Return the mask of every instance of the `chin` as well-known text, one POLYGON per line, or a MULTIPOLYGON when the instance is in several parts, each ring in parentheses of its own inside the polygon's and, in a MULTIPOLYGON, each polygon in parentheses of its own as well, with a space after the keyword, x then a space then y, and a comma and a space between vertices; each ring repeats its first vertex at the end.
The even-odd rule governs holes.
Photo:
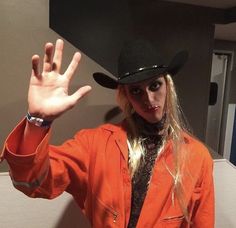
POLYGON ((140 116, 148 122, 151 123, 155 123, 159 122, 162 118, 163 114, 162 116, 162 112, 149 113, 145 112, 138 112, 136 111, 140 116))
POLYGON ((147 118, 143 117, 147 122, 152 123, 156 123, 160 121, 161 119, 161 117, 157 117, 149 118, 145 117, 147 118))

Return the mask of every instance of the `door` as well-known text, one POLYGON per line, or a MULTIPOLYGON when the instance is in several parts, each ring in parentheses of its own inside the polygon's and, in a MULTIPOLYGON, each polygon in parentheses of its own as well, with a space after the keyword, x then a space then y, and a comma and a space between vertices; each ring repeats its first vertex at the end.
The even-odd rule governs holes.
POLYGON ((219 148, 221 129, 222 120, 223 106, 224 99, 225 85, 227 69, 228 60, 228 56, 223 54, 214 53, 213 52, 211 77, 210 92, 208 111, 207 122, 206 137, 206 141, 207 145, 211 147, 211 149, 217 153, 219 153, 219 148))

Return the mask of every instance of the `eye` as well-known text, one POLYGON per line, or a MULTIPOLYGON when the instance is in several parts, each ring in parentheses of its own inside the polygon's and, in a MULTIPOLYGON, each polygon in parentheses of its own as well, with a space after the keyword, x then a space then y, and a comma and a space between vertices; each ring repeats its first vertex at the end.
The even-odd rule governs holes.
POLYGON ((134 88, 130 88, 129 91, 130 94, 135 96, 140 95, 142 91, 141 90, 141 89, 137 87, 132 87, 134 88))
POLYGON ((162 84, 162 83, 158 81, 154 81, 156 82, 151 83, 149 87, 149 90, 152 91, 157 91, 160 87, 162 84))

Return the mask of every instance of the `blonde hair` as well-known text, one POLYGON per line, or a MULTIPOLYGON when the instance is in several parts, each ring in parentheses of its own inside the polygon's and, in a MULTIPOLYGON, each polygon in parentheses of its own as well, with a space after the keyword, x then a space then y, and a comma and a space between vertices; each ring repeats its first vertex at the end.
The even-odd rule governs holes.
MULTIPOLYGON (((182 176, 184 164, 185 157, 185 153, 183 152, 180 153, 180 148, 184 140, 183 136, 183 132, 188 132, 187 123, 179 104, 177 96, 175 87, 171 75, 164 75, 166 83, 166 102, 165 107, 166 119, 164 124, 163 143, 162 147, 160 148, 158 152, 162 150, 165 145, 167 141, 171 140, 172 144, 174 159, 174 170, 171 170, 163 161, 166 168, 170 174, 173 179, 172 204, 174 201, 175 194, 176 196, 182 211, 186 219, 189 223, 189 219, 186 202, 185 200, 184 189, 182 185, 182 176)), ((143 159, 145 151, 140 141, 140 137, 139 137, 135 123, 132 117, 134 111, 126 95, 125 89, 122 85, 118 87, 117 94, 117 101, 119 105, 123 112, 127 122, 128 139, 129 157, 129 167, 132 178, 143 159)))

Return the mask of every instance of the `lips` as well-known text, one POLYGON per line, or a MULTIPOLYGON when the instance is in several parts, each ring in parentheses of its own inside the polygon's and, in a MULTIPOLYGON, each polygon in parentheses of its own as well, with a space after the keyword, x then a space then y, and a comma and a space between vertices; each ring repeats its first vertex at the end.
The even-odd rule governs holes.
POLYGON ((144 110, 146 112, 154 112, 158 111, 161 107, 158 105, 149 105, 145 107, 144 110))

